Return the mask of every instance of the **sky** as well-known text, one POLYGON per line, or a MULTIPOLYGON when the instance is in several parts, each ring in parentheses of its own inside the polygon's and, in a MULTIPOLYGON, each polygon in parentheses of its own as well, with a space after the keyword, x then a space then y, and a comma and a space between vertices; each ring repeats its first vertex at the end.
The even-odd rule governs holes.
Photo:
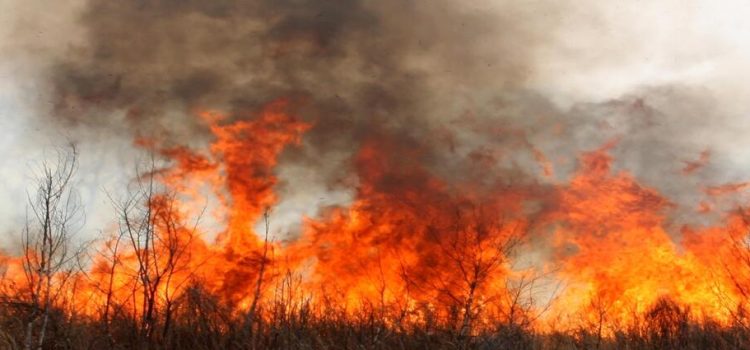
MULTIPOLYGON (((691 123, 699 127, 688 128, 678 148, 709 149, 720 165, 713 174, 717 183, 750 179, 750 113, 750 64, 750 2, 734 0, 720 1, 529 1, 523 6, 515 6, 518 16, 533 18, 554 17, 558 22, 545 36, 544 43, 536 47, 527 86, 549 98, 562 109, 572 109, 579 105, 616 99, 655 86, 679 86, 711 102, 712 107, 692 115, 699 104, 664 107, 674 112, 672 124, 691 123)), ((65 129, 46 125, 35 106, 45 103, 45 64, 53 57, 64 55, 81 43, 84 32, 78 20, 85 1, 0 0, 0 155, 0 222, 8 223, 0 231, 0 245, 8 247, 15 243, 25 215, 29 181, 42 160, 54 154, 54 149, 65 145, 64 139, 76 139, 81 131, 75 127, 65 129)), ((94 237, 111 223, 109 200, 106 194, 128 180, 139 154, 133 149, 129 134, 118 135, 87 136, 79 145, 82 157, 78 185, 86 210, 86 222, 80 233, 83 237, 94 237)), ((301 203, 322 197, 322 193, 309 192, 281 200, 281 215, 291 221, 301 213, 311 213, 301 203)), ((660 172, 652 173, 645 169, 635 174, 668 193, 672 189, 659 181, 660 172)), ((464 5, 480 7, 482 11, 504 11, 506 2, 483 0, 464 5)), ((623 166, 640 159, 624 156, 623 166)), ((344 201, 345 194, 335 194, 333 201, 344 201)), ((676 104, 665 97, 663 104, 676 104)))

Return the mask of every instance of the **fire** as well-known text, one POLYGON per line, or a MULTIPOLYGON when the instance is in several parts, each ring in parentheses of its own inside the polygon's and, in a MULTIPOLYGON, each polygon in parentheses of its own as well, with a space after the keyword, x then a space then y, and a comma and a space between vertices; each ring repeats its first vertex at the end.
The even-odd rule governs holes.
MULTIPOLYGON (((627 173, 612 174, 610 157, 605 148, 583 155, 579 172, 562 191, 559 211, 554 218, 561 223, 554 235, 561 264, 560 275, 572 282, 570 288, 557 303, 558 307, 573 310, 572 315, 588 318, 605 317, 611 322, 628 324, 662 298, 666 297, 723 321, 728 321, 727 310, 716 295, 712 265, 692 250, 700 247, 690 245, 681 250, 666 231, 665 211, 671 204, 656 191, 639 184, 627 173)), ((716 237, 721 237, 718 231, 716 237)))
MULTIPOLYGON (((431 154, 418 143, 373 131, 360 145, 352 161, 358 180, 350 206, 331 208, 317 218, 306 218, 300 237, 284 242, 273 240, 253 228, 277 202, 275 168, 284 149, 303 146, 304 133, 315 126, 292 115, 289 100, 277 100, 248 118, 236 118, 216 112, 198 112, 213 138, 205 149, 159 144, 158 140, 139 140, 138 144, 171 160, 170 166, 142 175, 151 180, 138 197, 120 207, 120 229, 113 231, 85 272, 70 272, 65 300, 85 314, 111 317, 116 311, 145 316, 156 304, 170 305, 196 282, 238 311, 254 310, 260 304, 274 301, 282 289, 316 305, 337 304, 349 313, 367 306, 381 310, 394 322, 425 322, 431 318, 467 331, 490 327, 493 322, 517 322, 506 306, 520 304, 519 298, 528 298, 528 311, 540 313, 532 321, 542 330, 547 322, 563 322, 564 326, 593 323, 629 324, 664 297, 719 322, 729 323, 732 309, 739 304, 750 275, 735 242, 744 242, 746 225, 740 212, 728 217, 724 227, 683 227, 681 242, 674 238, 667 215, 673 204, 656 190, 641 184, 627 171, 612 172, 611 144, 581 155, 578 169, 568 181, 551 185, 542 192, 532 186, 475 185, 472 181, 448 181, 438 176, 424 161, 431 154), (527 267, 518 267, 513 261, 530 249, 524 245, 540 239, 549 243, 549 255, 527 267), (212 214, 222 226, 216 239, 211 241, 198 219, 210 195, 218 200, 212 214), (565 287, 544 297, 518 289, 532 285, 537 272, 565 287), (529 203, 541 203, 542 208, 530 215, 529 203), (738 258, 727 262, 718 258, 717 252, 738 258)), ((27 283, 22 258, 5 257, 3 287, 7 291, 27 283)), ((540 150, 530 150, 548 178, 553 175, 552 166, 540 150)), ((744 183, 709 189, 713 193, 740 190, 744 183)), ((686 174, 699 166, 688 164, 686 174)))
POLYGON ((175 160, 176 166, 166 170, 165 185, 199 201, 203 194, 194 191, 207 185, 220 200, 221 220, 227 223, 208 253, 200 259, 205 266, 194 272, 206 283, 237 304, 248 298, 248 291, 257 272, 258 263, 265 258, 257 254, 263 245, 263 241, 253 228, 265 209, 272 206, 277 199, 272 187, 278 182, 273 172, 279 154, 287 145, 299 143, 301 134, 311 126, 296 120, 285 112, 289 102, 283 99, 268 104, 252 121, 242 120, 224 124, 225 116, 214 112, 200 112, 201 118, 209 124, 209 129, 215 138, 205 155, 183 148, 162 149, 163 154, 175 160))
POLYGON ((349 208, 334 210, 321 220, 309 220, 304 236, 287 249, 298 259, 314 259, 313 285, 324 286, 336 295, 341 293, 351 306, 367 303, 385 304, 398 303, 405 304, 434 302, 439 305, 475 309, 475 297, 501 294, 498 282, 508 276, 509 262, 506 255, 526 225, 523 217, 495 217, 499 213, 511 213, 520 209, 520 197, 514 193, 505 193, 489 199, 475 193, 464 193, 461 197, 451 193, 447 184, 434 177, 416 161, 421 155, 419 149, 406 151, 396 141, 381 138, 365 141, 357 156, 355 165, 360 178, 355 201, 349 208))

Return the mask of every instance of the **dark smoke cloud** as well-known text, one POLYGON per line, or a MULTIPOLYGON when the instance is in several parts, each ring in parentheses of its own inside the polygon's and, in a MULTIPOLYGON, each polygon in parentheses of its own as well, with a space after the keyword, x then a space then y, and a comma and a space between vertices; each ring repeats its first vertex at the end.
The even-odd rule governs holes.
MULTIPOLYGON (((365 2, 364 1, 152 1, 90 1, 81 21, 87 32, 87 42, 53 67, 51 73, 59 115, 71 121, 107 127, 113 111, 127 112, 129 120, 139 132, 161 124, 174 133, 196 131, 194 124, 181 131, 177 126, 192 123, 190 117, 180 116, 197 108, 222 108, 240 111, 255 108, 273 98, 291 96, 310 97, 313 105, 310 113, 330 124, 353 120, 359 125, 368 121, 397 126, 425 118, 425 112, 440 111, 431 104, 450 106, 469 95, 461 89, 494 88, 522 83, 526 70, 532 29, 521 21, 494 17, 475 9, 463 9, 453 2, 439 1, 428 4, 406 1, 365 2)), ((320 130, 335 129, 332 125, 324 125, 320 130)))
MULTIPOLYGON (((347 159, 339 154, 350 152, 374 130, 401 138, 433 153, 422 160, 448 177, 459 176, 448 165, 467 170, 467 164, 450 160, 484 151, 479 140, 496 139, 506 146, 528 149, 523 132, 527 110, 550 109, 550 104, 538 96, 526 97, 522 87, 532 68, 529 64, 534 51, 554 25, 554 19, 541 12, 533 22, 527 20, 534 7, 504 5, 502 11, 483 5, 466 5, 452 1, 290 1, 109 1, 91 0, 79 21, 86 31, 85 43, 51 66, 50 73, 55 106, 54 117, 63 124, 87 125, 98 132, 121 132, 124 123, 136 135, 158 138, 168 143, 206 137, 205 128, 194 114, 197 109, 219 109, 239 118, 280 96, 297 101, 298 114, 316 123, 314 129, 305 136, 305 147, 285 155, 297 162, 305 162, 321 171, 332 171, 330 163, 347 159), (496 124, 491 134, 482 129, 488 124, 496 124)), ((333 184, 344 176, 340 171, 328 180, 333 184)))
POLYGON ((548 183, 564 181, 576 169, 576 155, 617 138, 615 170, 626 169, 687 207, 696 205, 696 187, 732 167, 716 161, 690 178, 679 173, 682 166, 709 147, 700 138, 707 125, 702 116, 717 114, 709 93, 679 86, 647 88, 602 102, 574 104, 570 110, 561 110, 546 96, 528 89, 527 79, 535 74, 535 63, 563 15, 560 7, 549 5, 447 1, 355 1, 351 0, 203 1, 194 0, 128 1, 88 0, 79 22, 85 31, 83 43, 54 58, 49 70, 55 121, 61 125, 82 125, 96 133, 121 133, 158 138, 166 143, 200 143, 208 137, 205 127, 194 115, 197 109, 214 109, 229 112, 233 118, 243 118, 275 98, 292 98, 298 115, 316 124, 305 137, 303 147, 285 153, 285 162, 296 164, 285 177, 313 174, 331 188, 348 181, 351 174, 351 153, 371 135, 387 135, 405 147, 425 150, 418 159, 403 159, 404 163, 420 162, 448 181, 469 181, 494 187, 499 182, 548 183), (554 166, 555 175, 541 176, 540 153, 554 166))

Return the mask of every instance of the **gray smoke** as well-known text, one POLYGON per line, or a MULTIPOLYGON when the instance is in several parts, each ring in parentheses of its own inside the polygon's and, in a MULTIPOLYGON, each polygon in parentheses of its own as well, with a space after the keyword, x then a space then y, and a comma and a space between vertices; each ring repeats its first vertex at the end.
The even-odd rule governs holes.
POLYGON ((404 164, 419 162, 449 182, 471 181, 493 187, 500 183, 546 186, 564 182, 576 168, 577 155, 617 138, 615 171, 627 170, 648 186, 656 187, 680 208, 673 216, 680 222, 698 222, 691 213, 706 194, 701 189, 711 184, 742 180, 743 174, 732 160, 722 156, 725 143, 716 140, 736 118, 717 107, 711 91, 668 82, 595 101, 575 101, 565 108, 553 102, 555 96, 536 88, 545 77, 538 72, 539 61, 565 60, 549 53, 549 43, 560 39, 554 33, 567 22, 566 13, 579 6, 504 2, 413 1, 293 0, 261 1, 198 0, 122 1, 88 0, 76 22, 85 31, 80 41, 54 55, 42 54, 45 78, 49 86, 45 113, 56 127, 80 129, 79 138, 105 135, 150 136, 171 144, 201 145, 211 136, 194 114, 199 109, 223 110, 234 118, 244 118, 276 97, 294 100, 296 114, 316 125, 304 137, 303 146, 286 152, 279 173, 284 182, 279 189, 289 210, 311 213, 303 202, 327 193, 329 198, 315 205, 345 203, 352 175, 351 157, 363 140, 383 134, 405 146, 425 151, 418 159, 404 159, 404 164), (711 151, 707 165, 685 174, 685 162, 694 161, 705 151, 711 151), (554 176, 543 176, 537 152, 544 155, 554 167, 554 176))

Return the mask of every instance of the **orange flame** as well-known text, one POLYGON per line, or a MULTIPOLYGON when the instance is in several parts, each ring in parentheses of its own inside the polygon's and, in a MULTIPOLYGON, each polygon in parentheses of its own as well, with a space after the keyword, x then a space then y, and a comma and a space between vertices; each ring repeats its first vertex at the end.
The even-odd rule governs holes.
MULTIPOLYGON (((744 242, 746 225, 741 212, 729 216, 724 227, 682 228, 682 243, 671 236, 666 212, 674 205, 654 189, 642 185, 628 172, 612 173, 611 143, 580 157, 580 167, 568 183, 550 186, 540 193, 531 186, 493 186, 478 188, 471 183, 446 182, 424 165, 425 150, 414 144, 375 132, 363 141, 352 162, 359 179, 351 206, 330 209, 318 218, 306 218, 301 237, 289 243, 267 242, 252 228, 277 201, 275 167, 284 148, 301 143, 303 133, 313 127, 288 113, 289 102, 283 99, 269 104, 252 119, 235 120, 215 112, 199 113, 214 136, 207 149, 195 150, 185 146, 162 147, 157 140, 139 140, 139 144, 172 160, 171 166, 156 173, 165 190, 148 197, 144 209, 151 212, 145 223, 158 238, 146 245, 125 234, 115 234, 99 249, 106 253, 94 260, 89 271, 73 276, 68 283, 76 288, 67 295, 80 312, 96 315, 108 311, 103 305, 115 304, 134 315, 146 312, 147 284, 164 277, 150 292, 157 294, 161 302, 168 302, 183 292, 191 281, 197 281, 239 310, 249 309, 257 297, 270 298, 266 291, 276 287, 292 272, 300 275, 298 294, 307 295, 317 303, 334 302, 350 310, 365 306, 399 309, 416 323, 430 314, 446 322, 476 326, 511 315, 488 311, 500 308, 515 292, 511 281, 528 272, 512 264, 524 241, 548 239, 552 252, 535 268, 566 284, 543 319, 558 319, 570 324, 604 318, 613 324, 627 323, 665 296, 718 321, 727 322, 730 310, 741 301, 748 268, 739 257, 728 262, 717 257, 741 254, 733 243, 744 242), (215 242, 208 242, 205 228, 186 219, 200 212, 210 194, 218 199, 217 219, 223 226, 215 242), (543 208, 530 214, 528 205, 539 202, 543 208)), ((22 288, 25 282, 22 258, 4 257, 3 288, 22 288)), ((535 148, 532 153, 548 177, 553 175, 551 163, 535 148)), ((745 183, 706 189, 711 195, 740 190, 745 183)), ((544 309, 544 298, 534 298, 538 310, 544 309)), ((690 163, 684 171, 689 174, 701 165, 690 163)))

